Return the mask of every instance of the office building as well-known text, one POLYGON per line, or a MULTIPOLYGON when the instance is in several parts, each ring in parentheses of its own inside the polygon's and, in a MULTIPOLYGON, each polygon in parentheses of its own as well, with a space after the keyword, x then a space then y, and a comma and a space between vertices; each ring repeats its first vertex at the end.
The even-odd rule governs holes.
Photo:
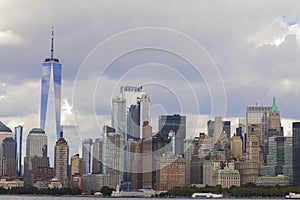
POLYGON ((282 175, 279 175, 275 176, 265 176, 259 177, 256 183, 257 186, 270 186, 274 187, 279 185, 280 186, 284 186, 291 185, 291 177, 286 176, 282 175))
POLYGON ((54 170, 55 176, 57 179, 57 180, 61 182, 63 187, 69 187, 68 167, 69 161, 68 163, 69 155, 69 149, 67 141, 63 138, 59 138, 56 143, 55 147, 54 148, 55 153, 54 158, 54 170))
POLYGON ((79 157, 79 154, 75 154, 77 155, 73 155, 71 158, 71 176, 80 175, 80 177, 83 173, 83 165, 82 158, 79 157))
POLYGON ((185 159, 181 157, 173 156, 170 154, 166 154, 157 159, 156 165, 157 163, 156 180, 156 190, 159 191, 167 191, 175 187, 185 187, 185 159))
POLYGON ((173 114, 175 115, 165 115, 159 116, 159 123, 158 121, 159 128, 158 126, 160 134, 167 136, 168 136, 171 131, 173 131, 175 134, 175 154, 178 155, 183 155, 184 151, 184 140, 186 137, 186 116, 181 116, 177 114, 173 114))
POLYGON ((68 141, 69 149, 69 159, 71 159, 71 156, 76 154, 79 152, 81 145, 81 140, 80 136, 78 132, 78 126, 72 125, 62 125, 61 127, 62 137, 65 138, 66 141, 68 141))
POLYGON ((92 139, 88 138, 82 140, 82 153, 83 169, 83 175, 90 173, 91 173, 91 155, 92 151, 91 153, 92 143, 92 139))
POLYGON ((120 185, 121 182, 123 178, 123 176, 121 172, 122 167, 121 162, 121 152, 120 148, 121 138, 121 134, 114 132, 117 131, 113 128, 108 126, 104 126, 103 131, 103 156, 102 161, 103 159, 102 169, 102 173, 105 174, 110 174, 115 175, 114 178, 116 179, 115 182, 120 185))
POLYGON ((93 142, 92 149, 93 149, 92 160, 92 173, 95 174, 101 174, 102 172, 102 165, 103 149, 103 141, 98 138, 93 142))
POLYGON ((292 139, 293 143, 292 147, 293 149, 293 185, 297 185, 300 186, 300 161, 299 157, 300 153, 300 122, 294 122, 293 125, 293 135, 292 139))
POLYGON ((124 178, 123 182, 124 182, 128 184, 132 185, 132 173, 134 173, 133 170, 133 163, 135 154, 136 144, 138 142, 132 139, 130 137, 127 141, 125 155, 125 161, 124 166, 125 164, 124 178))
POLYGON ((83 189, 87 191, 98 191, 104 186, 106 186, 112 188, 116 188, 117 183, 114 181, 116 180, 114 176, 115 175, 107 174, 87 174, 89 175, 84 175, 82 178, 83 185, 83 189))
POLYGON ((7 138, 6 138, 2 141, 3 151, 3 175, 5 176, 12 177, 16 177, 17 175, 17 170, 16 147, 17 145, 15 139, 14 139, 11 137, 7 138))
MULTIPOLYGON (((257 106, 249 106, 247 107, 246 116, 246 132, 248 129, 247 127, 253 125, 258 125, 261 127, 261 131, 260 135, 261 135, 260 143, 262 146, 264 159, 264 163, 266 163, 266 159, 268 144, 267 146, 268 138, 268 132, 269 124, 268 126, 269 120, 269 114, 271 110, 271 107, 269 106, 261 106, 255 105, 257 106)), ((245 150, 247 147, 248 146, 245 146, 245 150)), ((247 138, 245 137, 244 137, 245 139, 247 138)))
POLYGON ((5 124, 0 121, 0 176, 1 176, 5 175, 3 173, 3 160, 4 162, 3 157, 3 140, 6 138, 15 138, 15 137, 10 128, 8 128, 5 124))
POLYGON ((15 138, 17 147, 16 148, 16 152, 17 156, 16 154, 17 170, 17 176, 20 177, 22 176, 22 157, 23 159, 22 152, 22 147, 23 131, 23 126, 19 125, 20 126, 15 127, 15 138))
POLYGON ((222 117, 215 117, 215 120, 209 120, 207 123, 207 132, 209 137, 216 137, 217 140, 218 138, 218 137, 222 131, 225 132, 227 138, 231 138, 231 122, 229 121, 222 121, 222 117))
POLYGON ((231 156, 232 158, 240 160, 241 159, 243 154, 242 145, 242 140, 240 136, 238 136, 234 135, 231 140, 231 146, 230 144, 231 150, 231 156))
POLYGON ((26 156, 24 159, 24 180, 25 184, 29 184, 33 185, 36 181, 33 177, 33 173, 39 168, 49 168, 49 158, 47 155, 47 146, 48 142, 47 137, 44 130, 39 128, 33 128, 29 133, 27 137, 26 144, 26 156))
POLYGON ((273 176, 282 175, 290 177, 292 177, 293 173, 292 156, 292 137, 276 136, 274 137, 269 137, 269 143, 268 150, 269 154, 267 156, 267 165, 263 167, 263 171, 262 171, 264 176, 273 176))
MULTIPOLYGON (((40 116, 40 128, 44 130, 48 134, 48 138, 49 146, 54 147, 55 143, 60 137, 61 129, 60 131, 61 109, 61 78, 62 66, 58 59, 54 57, 54 32, 52 29, 51 46, 51 51, 50 58, 46 58, 42 65, 41 95, 40 116)), ((53 148, 49 148, 49 154, 53 156, 53 148)))
POLYGON ((233 186, 239 187, 240 185, 240 175, 238 170, 226 169, 216 169, 212 174, 212 186, 221 185, 222 188, 229 188, 233 186))

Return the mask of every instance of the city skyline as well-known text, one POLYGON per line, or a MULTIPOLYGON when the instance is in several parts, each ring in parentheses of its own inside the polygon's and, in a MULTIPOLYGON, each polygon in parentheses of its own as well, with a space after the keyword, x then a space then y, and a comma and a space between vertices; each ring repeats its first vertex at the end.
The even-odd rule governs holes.
MULTIPOLYGON (((77 82, 77 89, 81 92, 81 96, 72 95, 73 88, 76 75, 91 51, 100 43, 112 36, 131 29, 147 27, 159 27, 181 32, 192 38, 203 46, 217 66, 224 85, 226 97, 226 112, 223 117, 244 116, 246 105, 269 105, 270 99, 275 95, 281 110, 281 117, 300 118, 296 108, 298 104, 297 100, 300 95, 299 82, 297 77, 299 61, 299 15, 295 1, 277 3, 265 2, 263 7, 269 7, 268 11, 264 10, 259 3, 251 1, 242 2, 212 1, 208 3, 194 1, 192 4, 177 1, 173 2, 174 7, 170 7, 168 2, 158 2, 161 6, 157 7, 155 2, 142 4, 138 3, 129 5, 125 2, 113 2, 109 1, 99 2, 91 0, 89 5, 78 1, 71 4, 65 2, 47 1, 42 4, 32 1, 21 3, 15 1, 1 2, 1 11, 4 21, 0 20, 0 46, 2 65, 1 72, 0 95, 1 119, 11 127, 24 123, 24 134, 34 127, 38 127, 39 94, 41 73, 40 68, 40 61, 49 53, 49 28, 55 25, 57 54, 64 64, 62 90, 62 124, 71 125, 79 125, 80 132, 85 133, 96 132, 110 120, 111 98, 117 95, 119 88, 118 81, 123 85, 141 86, 146 82, 145 91, 151 95, 152 111, 153 116, 176 113, 185 114, 212 114, 209 92, 204 79, 209 79, 211 74, 208 73, 208 77, 194 76, 190 65, 179 57, 163 51, 147 49, 141 51, 131 52, 114 61, 102 79, 105 83, 96 97, 96 101, 106 95, 93 109, 77 102, 91 102, 91 94, 97 89, 94 80, 89 80, 90 71, 85 71, 77 82), (193 90, 201 101, 188 104, 186 97, 191 98, 193 90), (72 121, 75 112, 81 120, 82 124, 72 121), (141 65, 133 74, 127 74, 128 70, 141 65), (38 6, 48 7, 49 12, 43 12, 38 6), (181 109, 176 97, 181 102, 188 106, 181 109), (22 15, 11 16, 11 10, 22 15), (63 17, 65 10, 73 10, 63 17), (152 13, 157 13, 156 16, 161 20, 156 20, 152 13), (189 106, 199 105, 199 110, 189 106), (118 14, 110 15, 112 9, 118 14), (100 125, 94 120, 95 114, 100 125), (152 85, 149 81, 156 83, 161 85, 152 85), (91 86, 91 91, 83 89, 91 86), (134 79, 138 74, 139 82, 134 79), (195 88, 190 90, 189 83, 195 88), (82 12, 89 15, 77 15, 82 12), (149 67, 154 73, 148 73, 149 67), (181 91, 186 91, 182 97, 181 91), (145 12, 145 6, 149 11, 145 12)), ((213 85, 207 85, 213 89, 219 89, 213 85)), ((105 59, 106 53, 98 56, 105 59)), ((177 46, 183 46, 179 40, 177 46)), ((143 36, 147 40, 148 35, 143 36)))

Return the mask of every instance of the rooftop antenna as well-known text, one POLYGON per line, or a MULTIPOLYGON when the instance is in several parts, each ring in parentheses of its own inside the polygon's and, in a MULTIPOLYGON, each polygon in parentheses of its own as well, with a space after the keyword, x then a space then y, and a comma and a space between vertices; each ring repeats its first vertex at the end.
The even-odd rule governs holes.
POLYGON ((53 53, 54 49, 53 51, 54 45, 54 26, 52 26, 52 30, 51 39, 51 59, 53 62, 53 53))

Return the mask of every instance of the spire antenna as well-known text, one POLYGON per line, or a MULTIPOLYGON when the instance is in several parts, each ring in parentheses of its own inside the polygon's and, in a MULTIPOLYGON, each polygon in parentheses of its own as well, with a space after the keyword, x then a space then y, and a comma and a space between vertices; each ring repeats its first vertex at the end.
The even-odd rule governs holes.
POLYGON ((52 30, 51 39, 51 60, 53 60, 54 45, 54 26, 52 26, 52 30))

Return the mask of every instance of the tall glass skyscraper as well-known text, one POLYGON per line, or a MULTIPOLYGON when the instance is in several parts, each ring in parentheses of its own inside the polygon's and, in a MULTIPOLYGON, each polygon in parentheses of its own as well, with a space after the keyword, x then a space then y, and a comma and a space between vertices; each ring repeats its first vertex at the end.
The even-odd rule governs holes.
MULTIPOLYGON (((46 58, 42 65, 42 70, 41 91, 40 124, 40 128, 44 130, 48 137, 49 146, 53 147, 58 139, 62 136, 60 135, 61 131, 60 129, 61 109, 61 65, 58 58, 54 58, 53 54, 54 50, 53 51, 54 37, 54 32, 52 29, 51 46, 51 51, 50 58, 46 58)), ((52 158, 51 157, 51 161, 53 161, 54 149, 49 147, 49 154, 52 158)))
POLYGON ((40 128, 45 130, 49 137, 49 141, 50 145, 56 141, 60 136, 60 129, 61 107, 61 64, 59 63, 59 59, 53 57, 53 49, 54 33, 52 29, 51 48, 51 58, 46 58, 42 65, 42 70, 41 93, 41 97, 40 120, 40 128), (56 138, 52 138, 53 134, 56 134, 56 138), (54 140, 54 142, 50 141, 54 140))
POLYGON ((17 176, 21 177, 22 173, 22 144, 23 130, 23 126, 19 125, 20 126, 15 127, 15 138, 17 147, 16 150, 17 167, 17 176))

